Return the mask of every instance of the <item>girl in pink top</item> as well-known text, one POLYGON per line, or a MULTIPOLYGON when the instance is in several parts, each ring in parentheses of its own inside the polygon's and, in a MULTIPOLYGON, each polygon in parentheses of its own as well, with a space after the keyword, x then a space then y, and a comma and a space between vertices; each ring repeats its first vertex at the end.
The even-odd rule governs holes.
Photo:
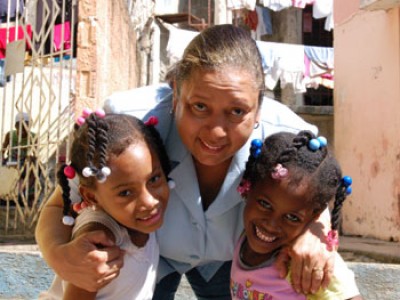
POLYGON ((290 276, 281 279, 273 264, 276 256, 283 247, 290 244, 304 232, 310 222, 316 219, 334 198, 334 204, 331 213, 331 228, 326 239, 328 248, 337 250, 338 242, 339 213, 346 196, 351 193, 351 178, 347 176, 343 177, 339 164, 328 149, 326 139, 322 137, 315 137, 310 131, 302 131, 297 135, 290 133, 278 133, 270 136, 263 141, 253 140, 249 157, 243 177, 238 189, 246 201, 244 213, 244 233, 236 246, 231 273, 231 293, 233 299, 255 299, 259 300, 286 299, 361 299, 353 274, 346 266, 340 256, 336 254, 334 270, 324 270, 316 264, 313 268, 314 276, 322 278, 324 271, 333 273, 331 282, 327 289, 321 289, 309 295, 300 294, 296 292, 290 282, 290 276))

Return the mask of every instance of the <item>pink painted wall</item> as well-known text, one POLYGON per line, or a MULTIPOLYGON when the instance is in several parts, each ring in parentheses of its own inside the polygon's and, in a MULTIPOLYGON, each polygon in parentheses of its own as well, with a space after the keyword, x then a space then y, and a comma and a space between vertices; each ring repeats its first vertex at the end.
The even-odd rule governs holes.
POLYGON ((335 58, 335 102, 334 106, 335 122, 335 148, 336 154, 342 165, 345 173, 353 177, 353 193, 345 204, 343 212, 343 233, 351 235, 361 235, 386 240, 400 241, 400 6, 387 10, 368 11, 359 9, 359 0, 334 0, 335 20, 334 38, 335 58))

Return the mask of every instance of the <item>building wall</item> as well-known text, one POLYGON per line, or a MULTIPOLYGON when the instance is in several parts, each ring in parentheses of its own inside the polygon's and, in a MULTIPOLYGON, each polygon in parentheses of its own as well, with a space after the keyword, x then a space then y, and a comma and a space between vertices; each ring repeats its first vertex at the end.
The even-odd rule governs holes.
MULTIPOLYGON (((399 6, 385 10, 360 10, 360 0, 336 0, 334 4, 335 22, 334 46, 335 50, 335 88, 334 119, 335 150, 345 172, 353 177, 353 193, 345 204, 343 212, 343 230, 344 234, 366 236, 386 240, 400 241, 400 72, 400 10, 399 6)), ((371 2, 388 2, 379 0, 371 2)))
POLYGON ((77 106, 75 110, 80 113, 83 107, 87 106, 92 108, 101 107, 105 98, 115 91, 128 89, 136 87, 136 75, 135 71, 136 63, 136 33, 131 23, 126 0, 116 0, 112 1, 100 0, 95 1, 85 0, 79 0, 79 17, 78 38, 77 45, 78 49, 77 62, 78 76, 77 95, 77 106))

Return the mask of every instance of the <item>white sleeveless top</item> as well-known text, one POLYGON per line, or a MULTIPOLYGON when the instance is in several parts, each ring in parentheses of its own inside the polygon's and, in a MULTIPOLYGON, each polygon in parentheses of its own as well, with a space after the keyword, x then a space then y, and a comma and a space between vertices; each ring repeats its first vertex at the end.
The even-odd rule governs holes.
MULTIPOLYGON (((117 246, 118 246, 126 251, 124 258, 124 265, 120 272, 119 276, 110 283, 98 291, 96 299, 140 300, 145 299, 152 299, 156 281, 156 273, 159 260, 159 247, 154 233, 151 233, 145 247, 139 248, 132 243, 126 228, 120 226, 117 222, 104 212, 99 210, 84 209, 76 219, 76 223, 73 229, 73 234, 84 225, 92 222, 100 223, 107 227, 114 234, 117 246)), ((51 300, 62 299, 65 286, 65 282, 60 277, 56 275, 49 290, 40 294, 38 300, 51 300)))

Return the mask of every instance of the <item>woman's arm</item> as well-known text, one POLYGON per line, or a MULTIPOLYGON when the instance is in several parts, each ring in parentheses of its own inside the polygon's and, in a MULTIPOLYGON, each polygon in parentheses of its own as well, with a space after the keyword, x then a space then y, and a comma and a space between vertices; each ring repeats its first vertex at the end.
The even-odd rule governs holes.
POLYGON ((36 240, 45 260, 52 269, 64 280, 89 291, 96 291, 100 288, 108 283, 118 275, 119 271, 123 264, 123 253, 107 236, 103 231, 96 231, 83 234, 71 241, 71 228, 62 224, 62 202, 61 191, 58 187, 43 208, 39 218, 35 233, 36 240), (98 245, 103 245, 102 249, 98 249, 98 245))
POLYGON ((327 208, 316 221, 311 224, 306 232, 297 239, 293 245, 283 250, 279 255, 276 264, 281 276, 285 277, 287 273, 287 264, 290 259, 292 278, 292 283, 295 290, 304 294, 315 293, 320 287, 325 288, 328 286, 334 270, 335 251, 328 251, 325 238, 329 230, 330 226, 329 210, 327 208))
MULTIPOLYGON (((86 290, 72 284, 68 282, 64 291, 63 300, 74 300, 78 299, 87 300, 95 300, 98 292, 90 292, 86 290)), ((111 231, 103 225, 99 223, 88 223, 83 225, 80 229, 76 231, 74 235, 74 239, 78 238, 86 233, 92 232, 99 231, 105 232, 109 239, 115 242, 115 238, 111 231)))

